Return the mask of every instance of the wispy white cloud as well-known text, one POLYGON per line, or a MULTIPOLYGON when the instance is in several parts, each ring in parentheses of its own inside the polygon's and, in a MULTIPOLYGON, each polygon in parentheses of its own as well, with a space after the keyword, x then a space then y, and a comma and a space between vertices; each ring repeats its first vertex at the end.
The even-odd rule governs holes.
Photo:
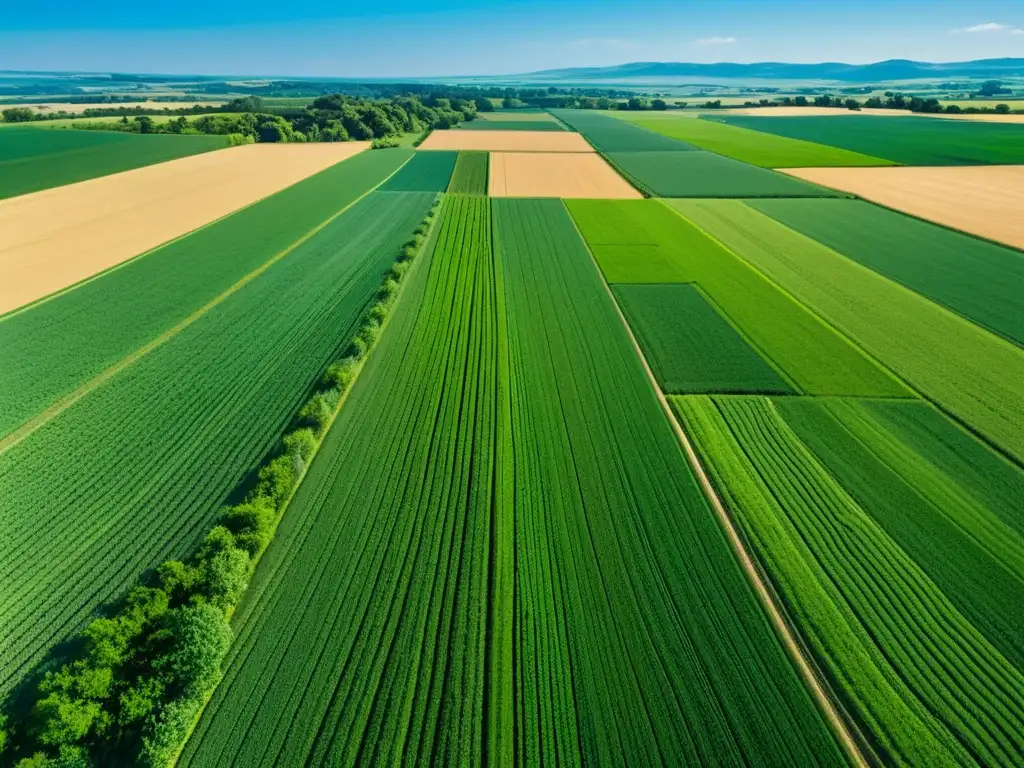
POLYGON ((1024 35, 1024 28, 1016 28, 1012 30, 1011 29, 1011 34, 1016 35, 1024 35))
POLYGON ((968 27, 953 30, 954 32, 971 33, 984 33, 1005 31, 1009 29, 1008 25, 992 22, 983 23, 968 27))
POLYGON ((703 46, 710 45, 716 45, 733 44, 738 42, 738 38, 731 36, 716 36, 712 37, 696 39, 693 44, 703 46))

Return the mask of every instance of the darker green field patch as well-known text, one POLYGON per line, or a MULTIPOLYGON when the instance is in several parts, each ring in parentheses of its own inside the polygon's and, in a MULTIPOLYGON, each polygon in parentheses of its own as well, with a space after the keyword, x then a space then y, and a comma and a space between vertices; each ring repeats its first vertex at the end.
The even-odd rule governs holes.
POLYGON ((9 127, 0 130, 0 199, 73 183, 227 147, 226 136, 185 136, 164 134, 142 135, 119 132, 9 127))
POLYGON ((393 176, 380 187, 380 191, 444 192, 447 188, 459 153, 451 151, 435 151, 433 152, 418 152, 393 176))
POLYGON ((683 284, 637 285, 612 285, 613 291, 637 338, 663 391, 676 394, 721 392, 726 393, 792 393, 793 389, 780 376, 707 301, 695 286, 683 284))
POLYGON ((845 200, 761 200, 748 203, 754 208, 861 264, 893 279, 998 334, 1024 346, 1024 255, 1017 251, 990 243, 861 201, 845 200))
POLYGON ((562 131, 566 129, 559 123, 552 120, 503 120, 489 118, 485 120, 477 120, 460 124, 458 130, 492 130, 541 131, 562 131))
POLYGON ((728 124, 776 135, 834 146, 907 165, 972 165, 1024 163, 1024 125, 951 120, 927 117, 903 117, 856 115, 791 117, 728 116, 714 118, 728 124))

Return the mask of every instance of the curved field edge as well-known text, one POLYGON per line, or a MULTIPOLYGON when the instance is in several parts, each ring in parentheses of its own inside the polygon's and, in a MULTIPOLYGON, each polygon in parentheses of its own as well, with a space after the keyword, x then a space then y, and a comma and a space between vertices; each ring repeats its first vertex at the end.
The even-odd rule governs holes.
POLYGON ((463 299, 451 301, 449 271, 485 262, 486 255, 434 250, 431 272, 408 298, 428 297, 419 310, 404 303, 408 323, 391 329, 331 433, 330 450, 316 464, 317 484, 303 484, 304 514, 288 516, 290 542, 280 536, 270 555, 283 571, 265 576, 263 595, 247 602, 228 677, 184 754, 188 764, 299 762, 336 764, 401 756, 471 763, 484 752, 493 764, 634 759, 659 765, 678 755, 730 756, 758 764, 786 754, 799 763, 843 764, 842 752, 789 661, 700 493, 613 304, 560 201, 495 201, 494 278, 466 276, 463 299), (479 595, 485 594, 491 641, 478 645, 479 595), (438 462, 459 467, 454 498, 447 496, 450 473, 427 460, 434 445, 438 462), (462 413, 465 441, 443 437, 462 413), (416 332, 453 339, 443 344, 416 343, 416 332), (482 418, 497 428, 467 443, 482 418), (396 462, 400 472, 379 473, 396 462), (635 461, 642 452, 654 466, 635 461))
POLYGON ((261 466, 257 482, 240 505, 227 509, 201 546, 187 561, 164 563, 132 590, 115 615, 92 622, 75 648, 77 653, 58 670, 51 664, 38 675, 39 699, 31 710, 32 726, 22 719, 7 747, 25 754, 42 754, 55 743, 48 734, 60 734, 61 760, 73 755, 120 761, 173 764, 218 681, 221 658, 230 644, 229 622, 252 573, 275 534, 314 457, 387 324, 418 251, 431 239, 436 203, 385 277, 350 346, 348 356, 333 363, 295 418, 294 427, 261 466), (157 696, 146 719, 125 718, 126 700, 157 696), (116 690, 98 690, 91 680, 105 671, 118 681, 116 690), (182 671, 176 658, 183 652, 208 658, 182 671), (204 623, 181 622, 208 608, 204 623), (70 716, 78 718, 69 734, 70 716), (101 729, 101 712, 109 721, 101 729))

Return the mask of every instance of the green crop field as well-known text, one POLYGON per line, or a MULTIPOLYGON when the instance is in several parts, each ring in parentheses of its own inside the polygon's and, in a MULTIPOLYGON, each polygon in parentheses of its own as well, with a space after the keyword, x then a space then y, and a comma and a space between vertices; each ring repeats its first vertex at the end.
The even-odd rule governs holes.
POLYGON ((0 319, 0 346, 5 352, 0 368, 0 439, 119 361, 168 331, 289 247, 400 168, 414 154, 409 150, 389 149, 361 153, 211 225, 173 242, 52 300, 0 319))
POLYGON ((663 391, 674 393, 790 393, 794 391, 778 374, 708 302, 694 286, 679 284, 615 285, 613 292, 638 340, 663 391))
POLYGON ((298 494, 237 618, 238 634, 221 683, 182 757, 181 765, 390 763, 537 764, 544 762, 661 764, 667 755, 682 763, 843 765, 845 760, 770 628, 692 475, 594 266, 560 201, 494 201, 493 243, 487 198, 454 197, 445 204, 435 250, 418 261, 386 334, 357 383, 298 494))
POLYGON ((485 120, 476 120, 460 124, 458 130, 490 130, 543 131, 563 131, 566 129, 561 124, 553 120, 526 120, 520 119, 502 120, 496 116, 485 120))
POLYGON ((658 118, 630 120, 633 124, 731 158, 765 168, 884 166, 893 165, 890 161, 818 143, 771 135, 710 120, 681 116, 674 119, 658 118))
POLYGON ((722 116, 713 118, 731 125, 775 135, 833 146, 906 165, 939 166, 955 165, 1016 164, 1024 163, 1024 125, 936 119, 927 117, 907 117, 847 115, 840 118, 828 116, 788 117, 722 116))
MULTIPOLYGON (((1019 606, 1021 543, 979 497, 970 497, 958 477, 945 475, 875 416, 876 410, 915 408, 909 420, 920 425, 941 416, 922 414, 923 404, 881 405, 822 401, 804 404, 766 398, 693 396, 673 399, 673 405, 695 441, 721 495, 735 515, 845 707, 867 734, 885 765, 1012 765, 1024 749, 1024 673, 1009 657, 1020 652, 1020 618, 987 613, 1019 606), (813 420, 814 443, 827 446, 824 462, 787 422, 796 413, 803 432, 813 420), (957 608, 984 591, 969 614, 957 608), (910 498, 912 506, 902 510, 895 501, 910 498), (971 613, 989 620, 972 623, 971 613), (1006 566, 1015 557, 1016 569, 1006 566)), ((1003 461, 976 443, 970 449, 985 455, 980 464, 1003 461)))
POLYGON ((721 246, 659 201, 567 201, 568 206, 609 282, 696 282, 733 326, 802 392, 812 394, 879 396, 908 396, 907 389, 819 319, 763 277, 732 252, 721 246), (605 246, 627 246, 631 243, 645 244, 637 251, 630 250, 638 263, 635 268, 616 250, 614 261, 607 262, 605 246), (651 246, 657 248, 658 261, 649 260, 651 246), (660 264, 670 264, 670 268, 660 272, 660 264))
MULTIPOLYGON (((77 631, 97 606, 118 596, 149 567, 191 551, 229 495, 274 446, 324 367, 344 351, 360 318, 401 247, 434 201, 432 193, 373 193, 317 232, 291 229, 289 239, 308 238, 280 260, 143 355, 128 358, 115 374, 76 394, 77 399, 38 414, 29 431, 7 436, 0 452, 0 478, 8 535, 0 545, 5 570, 0 629, 5 639, 0 655, 0 691, 6 693, 55 644, 77 631)), ((61 304, 72 293, 13 318, 31 318, 33 312, 61 304)), ((87 359, 88 348, 76 349, 69 341, 67 349, 87 359)), ((112 304, 108 317, 124 310, 112 304)))
POLYGON ((686 215, 904 379, 920 393, 982 435, 1018 461, 1024 461, 1024 355, 1024 349, 989 332, 908 289, 739 202, 711 201, 679 205, 686 215))
POLYGON ((605 153, 618 152, 645 152, 664 151, 673 152, 695 150, 694 146, 591 110, 552 110, 552 114, 581 134, 598 150, 605 153))
POLYGON ((750 202, 752 207, 840 253, 934 300, 969 319, 1024 346, 1024 256, 1018 251, 986 242, 861 201, 841 200, 767 200, 750 202))
POLYGON ((489 152, 460 151, 454 169, 448 189, 449 193, 486 195, 488 190, 489 152))
POLYGON ((418 152, 396 173, 380 187, 381 191, 442 192, 446 190, 449 184, 458 154, 457 152, 443 151, 418 152))
POLYGON ((141 135, 118 132, 75 130, 40 130, 34 127, 10 127, 0 131, 0 199, 11 197, 53 187, 69 184, 200 153, 227 147, 227 136, 184 136, 167 134, 141 135))
POLYGON ((778 173, 706 151, 699 150, 685 152, 629 151, 608 152, 607 157, 624 175, 653 196, 666 197, 838 197, 840 193, 778 173))

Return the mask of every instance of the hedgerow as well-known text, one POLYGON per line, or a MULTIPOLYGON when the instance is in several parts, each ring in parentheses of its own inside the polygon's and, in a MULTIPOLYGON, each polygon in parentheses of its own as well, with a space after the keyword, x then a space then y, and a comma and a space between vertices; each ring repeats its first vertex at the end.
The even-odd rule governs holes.
MULTIPOLYGON (((104 765, 116 762, 160 766, 171 763, 220 676, 220 666, 233 638, 229 620, 247 586, 254 567, 270 543, 287 504, 386 321, 408 263, 422 246, 437 209, 436 202, 386 275, 346 357, 331 364, 296 417, 294 428, 284 435, 277 450, 258 471, 257 481, 241 503, 226 509, 191 558, 164 562, 128 593, 111 616, 93 620, 76 640, 76 652, 62 663, 44 671, 32 695, 26 716, 15 723, 7 757, 10 762, 20 757, 19 768, 33 766, 104 765)), ((7 741, 4 721, 0 719, 0 752, 7 741)))

